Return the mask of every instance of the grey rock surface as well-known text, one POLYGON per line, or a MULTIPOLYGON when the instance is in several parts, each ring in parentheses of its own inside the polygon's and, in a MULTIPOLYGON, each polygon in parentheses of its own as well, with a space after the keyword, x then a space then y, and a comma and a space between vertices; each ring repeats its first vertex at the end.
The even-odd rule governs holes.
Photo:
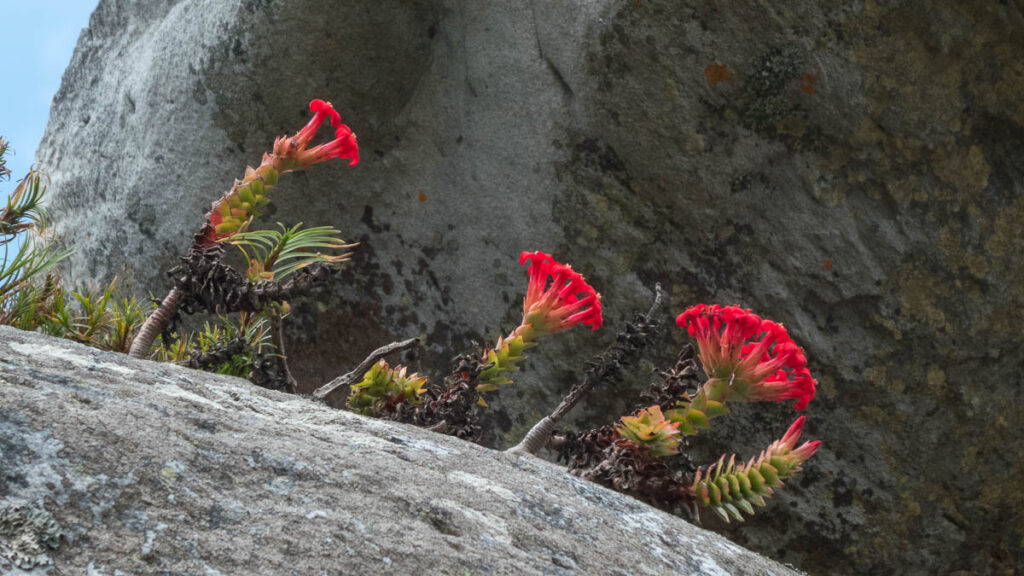
MULTIPOLYGON (((904 1, 678 2, 659 0, 524 1, 102 0, 82 37, 55 102, 38 159, 51 176, 57 230, 78 249, 66 274, 74 283, 125 275, 140 288, 167 289, 159 273, 174 264, 208 204, 279 135, 304 123, 309 98, 330 98, 359 135, 364 161, 353 170, 338 163, 280 181, 270 222, 333 224, 362 245, 336 288, 319 303, 296 302, 289 347, 297 375, 311 387, 334 377, 385 342, 424 334, 431 350, 417 370, 437 369, 448 357, 513 326, 525 279, 514 267, 519 250, 546 249, 585 273, 604 295, 608 330, 562 335, 532 352, 529 369, 493 403, 501 443, 515 442, 568 388, 584 358, 601 349, 624 319, 645 306, 655 281, 666 283, 674 314, 696 301, 739 303, 784 323, 807 349, 821 390, 809 410, 808 436, 825 442, 803 476, 780 495, 781 505, 731 534, 737 541, 820 574, 1012 573, 1024 564, 1023 476, 1024 255, 1024 17, 1019 2, 904 1)), ((748 457, 783 430, 794 415, 781 405, 734 412, 693 450, 706 463, 729 449, 748 457)), ((582 407, 583 420, 604 424, 630 409, 639 382, 626 382, 582 407)), ((661 366, 684 338, 672 331, 661 366)))
POLYGON ((563 469, 533 457, 513 457, 443 435, 360 417, 297 397, 259 389, 244 381, 97 351, 71 343, 0 326, 0 573, 15 573, 3 522, 14 508, 52 515, 47 526, 58 525, 62 538, 46 558, 24 566, 30 574, 447 574, 796 575, 792 570, 729 542, 724 538, 614 492, 568 475, 563 469))

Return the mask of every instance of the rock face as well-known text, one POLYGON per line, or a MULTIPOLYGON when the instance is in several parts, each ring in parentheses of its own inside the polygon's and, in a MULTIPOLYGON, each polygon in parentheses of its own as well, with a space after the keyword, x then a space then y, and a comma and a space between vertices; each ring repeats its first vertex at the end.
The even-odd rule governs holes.
MULTIPOLYGON (((381 1, 340 4, 323 0, 101 0, 65 76, 38 159, 51 176, 57 230, 78 248, 67 274, 74 282, 128 275, 139 287, 168 288, 160 275, 183 250, 206 205, 278 136, 304 123, 309 98, 330 98, 359 135, 363 160, 355 170, 338 164, 281 180, 271 221, 335 225, 362 244, 338 287, 319 304, 297 302, 290 345, 297 375, 311 385, 328 380, 385 341, 423 334, 440 360, 511 327, 525 280, 514 267, 519 250, 547 249, 585 273, 604 295, 609 331, 555 338, 534 352, 529 370, 493 404, 504 441, 515 441, 565 390, 582 360, 609 340, 614 327, 647 302, 655 280, 666 283, 674 314, 697 300, 742 304, 786 324, 807 350, 821 389, 809 412, 808 436, 824 440, 824 449, 780 498, 784 505, 732 534, 738 541, 821 574, 1013 573, 1024 540, 1022 388, 1024 304, 1024 63, 1024 18, 1018 2, 900 2, 792 1, 780 7, 753 0, 718 3, 611 0, 561 2, 381 1)), ((738 411, 697 451, 707 459, 732 448, 747 456, 782 431, 794 415, 780 405, 738 411)), ((590 421, 607 422, 632 407, 633 381, 586 406, 590 421)), ((661 356, 683 341, 675 331, 661 356)))
POLYGON ((18 558, 29 574, 46 573, 50 561, 60 573, 293 574, 700 574, 797 575, 793 570, 736 546, 720 536, 568 474, 564 470, 534 457, 517 458, 416 428, 370 420, 301 398, 258 389, 244 381, 103 353, 66 342, 0 326, 0 570, 12 572, 12 549, 32 541, 44 552, 18 558), (20 532, 3 530, 21 519, 20 532))

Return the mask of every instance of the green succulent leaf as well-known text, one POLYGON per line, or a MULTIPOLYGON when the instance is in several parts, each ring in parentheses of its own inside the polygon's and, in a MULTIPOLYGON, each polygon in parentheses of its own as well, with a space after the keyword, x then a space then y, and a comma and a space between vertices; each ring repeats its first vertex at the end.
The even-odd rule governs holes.
POLYGON ((622 417, 616 429, 617 434, 654 457, 662 457, 677 454, 680 441, 679 425, 665 418, 659 406, 655 405, 645 409, 635 416, 622 417))
POLYGON ((390 367, 385 360, 381 360, 367 371, 360 382, 352 385, 347 404, 351 410, 363 415, 379 417, 395 411, 400 404, 405 403, 415 405, 421 404, 425 391, 426 378, 414 373, 409 375, 405 366, 390 367))

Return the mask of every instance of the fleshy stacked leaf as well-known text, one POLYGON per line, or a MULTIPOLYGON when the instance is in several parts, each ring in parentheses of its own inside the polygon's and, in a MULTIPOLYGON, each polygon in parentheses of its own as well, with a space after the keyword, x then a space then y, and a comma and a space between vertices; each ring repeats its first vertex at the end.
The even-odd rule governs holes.
POLYGON ((667 412, 666 415, 670 421, 677 424, 681 435, 695 435, 702 428, 709 428, 711 419, 728 413, 728 408, 721 402, 709 400, 705 390, 701 389, 693 399, 688 402, 680 403, 679 406, 667 412))
POLYGON ((774 490, 783 486, 783 480, 790 478, 801 470, 801 464, 808 459, 817 451, 820 441, 807 442, 794 450, 795 445, 801 434, 805 417, 800 417, 789 429, 782 439, 774 442, 756 458, 751 458, 750 462, 736 464, 734 454, 726 463, 724 454, 717 463, 704 470, 698 469, 692 485, 694 495, 698 503, 709 508, 727 523, 731 517, 739 521, 744 521, 743 514, 754 515, 754 506, 765 506, 765 499, 774 494, 774 490))
POLYGON ((522 335, 517 335, 509 338, 500 338, 495 348, 488 349, 484 356, 484 364, 489 366, 480 372, 478 390, 484 392, 497 390, 500 386, 513 383, 506 375, 519 369, 517 364, 525 359, 523 352, 535 344, 526 342, 522 335))
POLYGON ((260 216, 260 210, 270 202, 268 192, 276 184, 279 173, 271 164, 264 164, 255 169, 247 167, 243 180, 235 182, 234 186, 212 205, 208 218, 208 225, 205 236, 208 241, 213 242, 230 236, 244 230, 253 217, 260 216))
POLYGON ((380 416, 393 412, 400 403, 420 404, 425 390, 426 378, 415 373, 407 375, 407 368, 399 365, 392 369, 385 360, 381 360, 366 372, 361 382, 351 386, 351 393, 348 399, 348 407, 354 412, 368 416, 380 416))
POLYGON ((655 457, 663 457, 678 454, 679 450, 680 437, 679 424, 666 419, 659 406, 652 406, 643 410, 635 416, 622 417, 616 431, 619 436, 631 442, 649 455, 655 457))

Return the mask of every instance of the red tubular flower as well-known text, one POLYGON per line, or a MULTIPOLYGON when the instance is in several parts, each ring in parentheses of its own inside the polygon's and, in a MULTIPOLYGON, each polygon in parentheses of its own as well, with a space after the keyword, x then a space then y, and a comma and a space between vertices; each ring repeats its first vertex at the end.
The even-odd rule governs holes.
POLYGON ((602 324, 600 295, 587 283, 583 277, 569 266, 557 262, 549 254, 538 252, 521 252, 520 264, 525 265, 529 262, 529 284, 524 303, 524 310, 522 328, 529 326, 537 336, 559 332, 577 324, 590 325, 594 331, 602 324))
POLYGON ((788 399, 797 399, 796 409, 803 410, 814 397, 816 382, 811 376, 803 350, 793 342, 782 325, 769 320, 763 320, 751 312, 735 306, 720 307, 698 304, 677 317, 677 325, 686 328, 691 336, 697 340, 700 358, 705 371, 712 380, 728 383, 728 398, 750 401, 782 401, 788 399))
POLYGON ((349 159, 349 166, 353 166, 359 163, 359 151, 356 136, 347 125, 342 124, 335 129, 335 139, 331 141, 304 152, 299 156, 304 164, 312 165, 332 158, 349 159))
POLYGON ((333 157, 350 159, 350 165, 355 165, 359 158, 358 143, 350 128, 340 122, 340 116, 330 103, 317 99, 309 103, 313 117, 301 130, 291 137, 280 137, 275 140, 271 154, 264 153, 259 167, 246 169, 245 177, 239 181, 223 196, 213 203, 207 215, 207 224, 197 240, 207 248, 232 235, 244 230, 251 218, 256 217, 269 202, 266 194, 275 184, 280 174, 290 171, 305 169, 333 157), (335 140, 308 150, 306 148, 324 122, 328 120, 335 129, 335 140))
POLYGON ((310 110, 313 114, 313 118, 291 139, 297 147, 305 148, 315 135, 325 120, 329 118, 331 126, 338 126, 341 124, 340 115, 331 104, 319 99, 315 99, 310 102, 310 110))
POLYGON ((278 138, 275 142, 272 156, 265 157, 264 162, 271 159, 280 172, 299 169, 304 169, 331 158, 349 159, 349 166, 357 165, 359 158, 359 151, 356 137, 349 127, 341 123, 340 115, 329 102, 317 99, 310 102, 310 110, 314 117, 294 136, 289 138, 285 137, 278 138), (307 150, 306 148, 326 119, 329 120, 331 126, 335 127, 335 140, 307 150))

